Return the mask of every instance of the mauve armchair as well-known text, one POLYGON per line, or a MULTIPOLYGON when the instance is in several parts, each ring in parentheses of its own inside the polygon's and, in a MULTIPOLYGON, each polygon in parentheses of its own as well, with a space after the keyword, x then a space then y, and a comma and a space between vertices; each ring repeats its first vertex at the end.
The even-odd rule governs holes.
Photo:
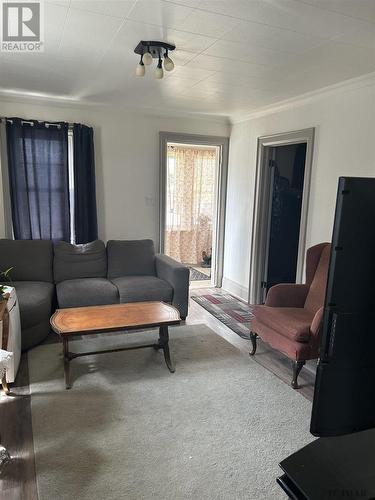
POLYGON ((279 284, 272 287, 268 292, 265 305, 255 305, 253 311, 254 316, 252 323, 250 336, 252 344, 251 356, 255 355, 257 346, 257 336, 265 342, 291 359, 293 363, 293 374, 291 384, 294 389, 299 388, 297 378, 303 366, 307 360, 316 359, 319 353, 320 336, 331 246, 329 243, 321 243, 308 249, 306 257, 306 284, 279 284))

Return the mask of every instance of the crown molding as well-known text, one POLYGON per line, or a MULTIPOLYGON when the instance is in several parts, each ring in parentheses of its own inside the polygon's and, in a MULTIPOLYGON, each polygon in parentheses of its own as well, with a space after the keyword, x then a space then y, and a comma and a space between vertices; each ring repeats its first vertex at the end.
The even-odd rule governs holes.
POLYGON ((287 110, 294 107, 299 107, 340 92, 347 92, 360 89, 361 88, 375 85, 375 71, 352 79, 347 80, 313 91, 285 100, 273 104, 259 109, 256 111, 248 113, 242 113, 235 115, 231 115, 229 118, 231 124, 239 123, 263 117, 272 114, 287 110))
POLYGON ((185 111, 179 111, 168 108, 152 108, 131 106, 124 106, 111 102, 107 103, 90 101, 84 101, 79 98, 60 96, 50 96, 36 93, 10 92, 0 90, 0 102, 20 104, 22 103, 32 105, 43 106, 47 105, 60 108, 71 109, 81 109, 93 111, 97 109, 103 112, 103 110, 109 111, 129 113, 145 116, 165 118, 190 119, 202 120, 225 125, 230 126, 230 121, 229 116, 185 111))
POLYGON ((74 97, 62 96, 55 96, 44 94, 12 91, 12 92, 0 90, 0 102, 14 103, 16 104, 23 103, 33 105, 45 106, 47 104, 55 107, 70 108, 83 108, 90 109, 94 107, 102 107, 104 104, 97 102, 86 102, 74 97))
POLYGON ((137 114, 141 114, 144 116, 166 118, 189 119, 195 119, 205 121, 209 121, 213 123, 223 124, 229 126, 231 124, 229 116, 225 115, 192 112, 186 111, 179 111, 168 108, 163 108, 131 107, 127 106, 121 107, 116 106, 112 104, 107 106, 111 110, 113 105, 116 110, 122 110, 126 112, 137 114))

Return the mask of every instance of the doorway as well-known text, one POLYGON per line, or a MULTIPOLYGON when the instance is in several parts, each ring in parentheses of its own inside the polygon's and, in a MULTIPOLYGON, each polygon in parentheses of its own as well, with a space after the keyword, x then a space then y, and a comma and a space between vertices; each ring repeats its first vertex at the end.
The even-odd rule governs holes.
POLYGON ((301 131, 264 137, 258 139, 258 159, 256 204, 253 225, 252 255, 250 281, 250 293, 249 302, 254 303, 263 303, 270 288, 276 284, 301 282, 304 262, 306 225, 314 131, 313 128, 301 131))
POLYGON ((198 287, 221 286, 222 276, 223 242, 223 226, 225 211, 226 171, 227 141, 223 138, 211 138, 199 136, 185 136, 178 134, 161 133, 161 171, 160 182, 161 198, 160 217, 160 246, 162 252, 189 267, 191 286, 198 287))

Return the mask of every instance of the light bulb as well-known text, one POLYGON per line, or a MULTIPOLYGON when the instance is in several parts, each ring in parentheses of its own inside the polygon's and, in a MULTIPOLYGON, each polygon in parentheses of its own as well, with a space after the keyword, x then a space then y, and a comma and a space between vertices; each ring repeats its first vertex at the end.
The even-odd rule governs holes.
POLYGON ((138 76, 143 77, 145 74, 145 67, 143 62, 142 61, 137 65, 136 72, 136 76, 138 76))
POLYGON ((143 61, 145 65, 151 65, 151 64, 153 60, 152 56, 148 50, 147 52, 143 54, 143 61))
POLYGON ((160 67, 158 66, 155 71, 155 78, 158 79, 162 79, 164 74, 162 67, 160 67))
POLYGON ((164 69, 167 71, 172 71, 174 68, 174 64, 172 60, 166 54, 164 57, 164 69))

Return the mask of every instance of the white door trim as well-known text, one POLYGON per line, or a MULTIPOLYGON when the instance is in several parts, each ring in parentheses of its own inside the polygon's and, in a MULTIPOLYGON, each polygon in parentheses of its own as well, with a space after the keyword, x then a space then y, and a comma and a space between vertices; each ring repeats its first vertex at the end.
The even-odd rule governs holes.
POLYGON ((264 223, 268 208, 269 192, 270 171, 268 167, 270 147, 293 144, 306 143, 306 156, 302 204, 296 279, 297 284, 302 282, 306 240, 307 218, 310 189, 310 186, 315 128, 309 128, 301 130, 260 137, 258 138, 256 174, 251 245, 250 274, 249 289, 249 303, 253 304, 262 303, 263 295, 261 284, 264 271, 266 246, 267 246, 267 224, 264 223))
POLYGON ((166 132, 159 132, 160 150, 159 191, 159 251, 164 253, 165 223, 166 197, 166 172, 167 144, 171 142, 186 144, 193 144, 215 146, 220 147, 220 156, 218 168, 217 183, 216 224, 217 223, 215 240, 213 248, 213 286, 221 287, 223 276, 224 252, 225 222, 227 185, 228 165, 229 141, 229 137, 210 136, 194 134, 189 134, 166 132))

